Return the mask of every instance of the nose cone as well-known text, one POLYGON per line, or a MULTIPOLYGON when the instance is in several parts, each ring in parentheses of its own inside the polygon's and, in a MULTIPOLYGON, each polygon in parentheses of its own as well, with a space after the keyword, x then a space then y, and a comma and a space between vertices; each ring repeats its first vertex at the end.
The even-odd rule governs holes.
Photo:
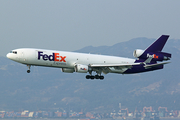
POLYGON ((9 53, 5 56, 8 58, 12 60, 14 60, 14 57, 12 53, 9 53))
POLYGON ((6 56, 6 57, 10 59, 10 54, 9 52, 6 56))

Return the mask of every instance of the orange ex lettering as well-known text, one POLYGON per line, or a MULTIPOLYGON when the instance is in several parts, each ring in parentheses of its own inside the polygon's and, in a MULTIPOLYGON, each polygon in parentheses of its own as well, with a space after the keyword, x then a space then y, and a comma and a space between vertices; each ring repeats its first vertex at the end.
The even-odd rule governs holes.
POLYGON ((154 56, 155 57, 153 58, 158 59, 159 55, 158 57, 155 53, 154 56))
POLYGON ((54 61, 59 61, 59 58, 58 60, 59 56, 59 53, 54 53, 54 61))
POLYGON ((65 60, 66 56, 62 57, 64 56, 60 56, 61 58, 60 62, 67 62, 65 60))

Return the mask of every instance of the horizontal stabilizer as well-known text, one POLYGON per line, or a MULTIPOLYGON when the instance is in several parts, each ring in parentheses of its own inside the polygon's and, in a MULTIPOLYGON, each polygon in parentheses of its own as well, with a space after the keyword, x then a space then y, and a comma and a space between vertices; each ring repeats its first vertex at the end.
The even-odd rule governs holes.
POLYGON ((157 67, 157 66, 167 64, 171 62, 162 62, 164 63, 160 63, 147 65, 143 66, 146 68, 157 67))

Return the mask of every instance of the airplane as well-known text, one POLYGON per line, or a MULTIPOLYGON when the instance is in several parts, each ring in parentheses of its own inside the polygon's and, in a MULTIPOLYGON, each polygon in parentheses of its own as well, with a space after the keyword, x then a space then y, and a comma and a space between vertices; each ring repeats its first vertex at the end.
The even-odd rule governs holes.
POLYGON ((7 58, 8 58, 16 62, 18 62, 27 65, 28 67, 27 73, 30 73, 30 67, 33 66, 39 66, 52 67, 61 68, 62 72, 71 73, 75 72, 82 73, 89 73, 89 75, 86 75, 86 79, 98 79, 103 80, 104 78, 103 74, 113 73, 122 74, 129 74, 145 72, 156 70, 163 69, 164 65, 169 63, 171 62, 161 62, 164 61, 170 60, 171 56, 171 54, 169 53, 161 52, 163 48, 169 37, 169 35, 163 35, 160 37, 152 44, 147 48, 145 50, 137 49, 133 52, 133 55, 136 59, 127 58, 114 56, 101 55, 93 54, 89 54, 73 52, 60 51, 52 50, 41 49, 29 48, 24 48, 16 49, 11 51, 7 54, 7 58), (92 75, 92 72, 96 72, 96 75, 92 75))

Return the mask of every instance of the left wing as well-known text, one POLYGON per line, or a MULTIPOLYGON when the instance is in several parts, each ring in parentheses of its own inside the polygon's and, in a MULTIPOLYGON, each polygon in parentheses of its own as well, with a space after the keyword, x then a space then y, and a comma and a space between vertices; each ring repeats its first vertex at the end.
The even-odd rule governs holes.
POLYGON ((93 71, 100 72, 104 72, 102 73, 106 74, 110 72, 115 73, 122 73, 128 69, 130 69, 134 66, 132 65, 139 65, 143 63, 133 63, 131 64, 90 64, 89 66, 95 70, 93 71))
POLYGON ((90 64, 89 66, 93 68, 101 67, 99 68, 104 67, 127 67, 128 68, 133 66, 134 65, 139 65, 143 63, 134 63, 132 64, 90 64))

